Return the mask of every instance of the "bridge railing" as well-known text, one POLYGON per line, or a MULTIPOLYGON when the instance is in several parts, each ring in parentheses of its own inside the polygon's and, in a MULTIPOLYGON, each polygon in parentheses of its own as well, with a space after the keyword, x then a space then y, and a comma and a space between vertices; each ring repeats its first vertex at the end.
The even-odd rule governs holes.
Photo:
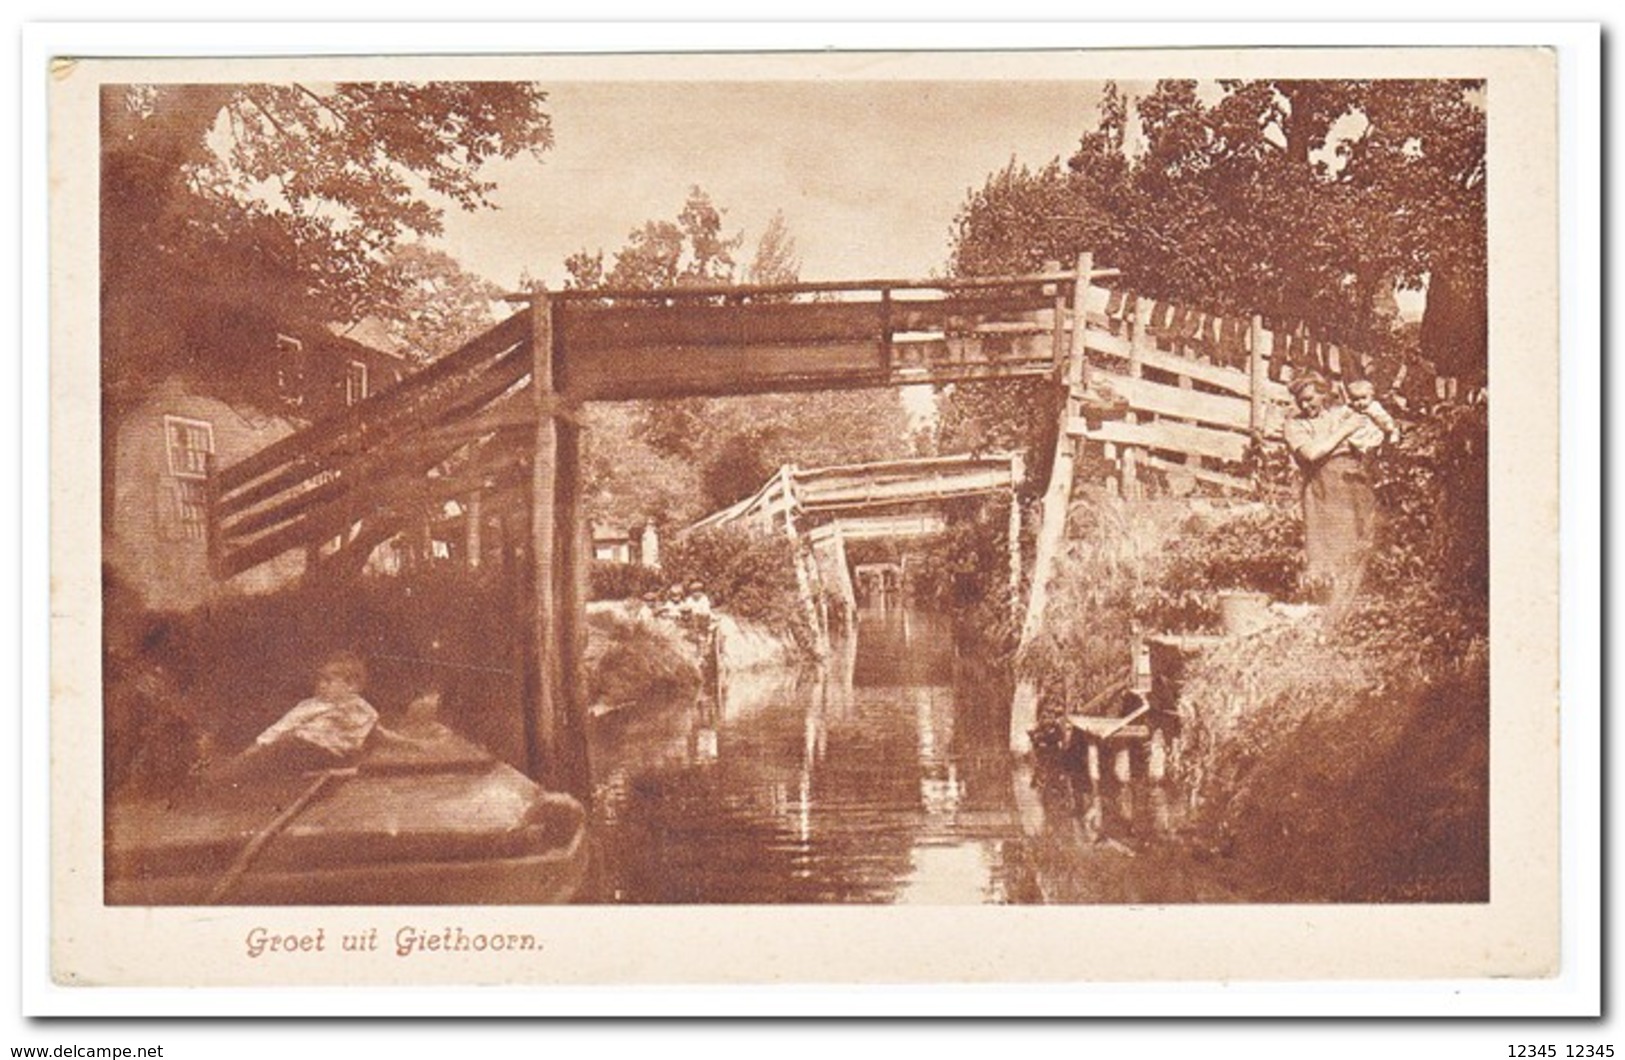
POLYGON ((527 314, 518 314, 394 387, 284 439, 211 476, 209 483, 209 553, 214 576, 226 579, 292 549, 368 542, 365 551, 417 520, 435 504, 476 491, 518 488, 527 476, 516 453, 535 429, 536 415, 527 402, 514 399, 528 384, 531 367, 527 314))

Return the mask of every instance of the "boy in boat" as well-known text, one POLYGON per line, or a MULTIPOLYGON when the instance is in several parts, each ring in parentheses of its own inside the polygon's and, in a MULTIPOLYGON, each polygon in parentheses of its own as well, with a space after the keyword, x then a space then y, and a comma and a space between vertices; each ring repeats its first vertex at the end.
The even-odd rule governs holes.
POLYGON ((418 746, 422 741, 386 730, 379 723, 379 713, 361 694, 366 682, 366 663, 353 652, 341 651, 328 656, 316 672, 313 695, 298 704, 267 729, 227 767, 225 778, 232 781, 255 775, 306 772, 340 768, 353 764, 370 738, 381 743, 418 746))
POLYGON ((316 670, 313 694, 288 711, 283 717, 260 733, 252 746, 239 754, 230 771, 233 776, 270 772, 300 772, 341 767, 356 758, 378 723, 378 711, 360 695, 367 679, 364 660, 352 652, 342 651, 328 656, 316 670))

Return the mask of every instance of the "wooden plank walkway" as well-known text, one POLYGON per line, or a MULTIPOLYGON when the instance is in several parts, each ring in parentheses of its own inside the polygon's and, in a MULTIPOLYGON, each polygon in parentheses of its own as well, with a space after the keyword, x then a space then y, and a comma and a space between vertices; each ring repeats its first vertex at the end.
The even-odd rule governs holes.
POLYGON ((1149 740, 1152 734, 1152 726, 1142 723, 1127 723, 1121 718, 1086 715, 1068 715, 1067 722, 1077 734, 1088 740, 1100 742, 1115 741, 1129 743, 1149 740))

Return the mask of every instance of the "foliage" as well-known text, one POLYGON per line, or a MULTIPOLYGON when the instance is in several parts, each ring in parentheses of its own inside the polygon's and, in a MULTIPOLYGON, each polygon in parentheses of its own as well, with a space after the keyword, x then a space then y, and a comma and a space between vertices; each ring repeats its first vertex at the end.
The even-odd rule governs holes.
POLYGON ((1063 703, 1075 707, 1103 690, 1129 667, 1133 639, 1145 617, 1136 612, 1158 581, 1160 566, 1189 511, 1185 505, 1168 502, 1127 503, 1100 488, 1082 491, 1070 512, 1070 535, 1051 582, 1049 606, 1038 636, 1017 665, 1040 684, 1042 713, 1057 712, 1063 703))
POLYGON ((438 235, 443 212, 434 199, 468 210, 492 208, 494 185, 479 174, 487 161, 539 154, 552 145, 552 130, 541 88, 525 82, 281 83, 110 86, 103 92, 101 133, 101 256, 104 389, 114 401, 128 400, 171 371, 191 366, 205 383, 229 390, 243 349, 231 340, 232 321, 254 315, 279 323, 353 322, 369 315, 387 316, 414 281, 409 271, 391 266, 390 254, 408 238, 438 235))
POLYGON ((661 528, 686 525, 703 514, 698 470, 693 461, 653 445, 644 429, 646 411, 653 403, 595 403, 583 410, 587 428, 583 450, 583 473, 588 508, 594 521, 634 527, 652 519, 661 528))
MULTIPOLYGON (((1272 625, 1251 636, 1226 640, 1203 651, 1181 683, 1179 771, 1195 806, 1196 843, 1236 894, 1255 901, 1482 901, 1488 890, 1488 666, 1485 408, 1442 406, 1370 467, 1385 518, 1363 592, 1347 614, 1272 625)), ((1281 503, 1241 509, 1222 520, 1182 518, 1161 541, 1145 527, 1119 527, 1110 504, 1085 507, 1051 611, 1051 629, 1031 660, 1051 693, 1075 702, 1079 688, 1100 688, 1138 621, 1163 629, 1193 628, 1212 617, 1205 595, 1214 587, 1233 585, 1293 598, 1301 547, 1297 510, 1281 503)))
MULTIPOLYGON (((591 509, 595 518, 626 520, 653 518, 678 527, 752 494, 784 463, 810 467, 912 455, 907 415, 896 389, 870 391, 770 394, 723 398, 685 398, 631 403, 613 417, 614 430, 595 429, 587 435, 588 464, 593 469, 591 509)), ((566 262, 570 289, 678 286, 732 282, 739 271, 734 256, 744 237, 724 232, 724 213, 701 188, 693 187, 676 221, 650 221, 629 233, 627 244, 613 255, 606 274, 604 251, 579 251, 566 262)), ((763 231, 744 277, 751 283, 784 283, 796 281, 799 264, 793 236, 779 212, 763 231)))
POLYGON ((793 283, 799 279, 801 264, 796 242, 781 211, 775 212, 761 236, 751 262, 745 273, 745 282, 755 285, 767 285, 793 283))
POLYGON ((400 283, 399 292, 384 321, 395 350, 422 364, 454 351, 495 323, 492 307, 503 291, 494 284, 465 270, 452 256, 421 243, 408 243, 397 248, 389 257, 389 267, 400 283))
POLYGON ((662 548, 662 574, 674 584, 701 580, 714 604, 738 618, 754 622, 807 648, 815 642, 800 602, 794 546, 786 535, 736 524, 706 528, 675 539, 662 548))
POLYGON ((1043 379, 1014 379, 997 382, 965 382, 950 384, 939 389, 935 449, 941 453, 1024 451, 1028 478, 1023 495, 1029 498, 1044 490, 1041 470, 1049 465, 1058 432, 1058 410, 1052 384, 1043 379))
POLYGON ((723 235, 723 212, 701 188, 693 186, 676 221, 650 220, 629 232, 625 246, 615 253, 608 272, 604 272, 604 252, 581 250, 566 259, 567 289, 587 290, 600 287, 652 289, 731 282, 737 267, 732 254, 739 246, 743 237, 723 235))
POLYGON ((702 496, 707 506, 714 511, 754 494, 782 465, 773 461, 774 453, 790 455, 783 441, 787 429, 782 425, 765 422, 748 425, 727 437, 704 460, 701 475, 702 496))
POLYGON ((587 660, 587 703, 615 708, 644 704, 662 704, 691 700, 701 680, 700 668, 683 634, 666 624, 639 621, 617 610, 599 610, 589 614, 589 643, 587 660))
POLYGON ((1430 418, 1412 426, 1399 445, 1386 447, 1372 472, 1382 514, 1365 593, 1346 623, 1345 637, 1424 667, 1438 667, 1465 656, 1487 637, 1489 600, 1487 458, 1487 408, 1483 405, 1440 406, 1430 418))
POLYGON ((640 599, 646 593, 663 591, 667 586, 667 578, 660 570, 635 563, 595 560, 590 569, 590 598, 595 601, 640 599))
POLYGON ((1070 267, 1080 249, 1102 246, 1110 221, 1094 201, 1084 195, 1079 179, 1063 170, 1058 158, 1035 170, 1012 159, 1004 169, 989 176, 981 189, 972 190, 955 217, 953 231, 953 270, 960 275, 1017 275, 1039 271, 1047 261, 1070 267))
POLYGON ((945 510, 949 527, 942 532, 909 545, 909 587, 915 603, 953 616, 957 635, 972 646, 971 654, 994 665, 1009 663, 1019 633, 1018 620, 1011 607, 1007 504, 984 498, 972 498, 950 503, 945 510))
POLYGON ((1182 689, 1182 710, 1187 717, 1180 754, 1181 769, 1198 807, 1195 822, 1235 892, 1252 901, 1484 901, 1488 892, 1488 667, 1482 646, 1447 664, 1420 669, 1408 658, 1308 626, 1279 627, 1217 647, 1195 664, 1182 689))
POLYGON ((1483 86, 1467 81, 1223 80, 1211 88, 1192 81, 1164 80, 1130 109, 1115 85, 1108 84, 1094 129, 1084 133, 1064 172, 1053 164, 1034 170, 1013 161, 968 197, 955 223, 952 268, 957 275, 1029 270, 1045 257, 1067 262, 1085 248, 1122 272, 1122 285, 1143 295, 1228 314, 1262 313, 1275 322, 1311 321, 1324 336, 1365 352, 1383 352, 1390 344, 1391 293, 1395 284, 1414 289, 1429 283, 1422 353, 1449 374, 1481 379, 1485 227, 1483 86))
POLYGON ((1276 601, 1302 601, 1306 587, 1301 584, 1304 544, 1302 522, 1294 507, 1262 505, 1215 519, 1198 515, 1186 519, 1160 559, 1154 583, 1145 584, 1136 595, 1134 608, 1137 620, 1147 628, 1168 631, 1213 630, 1219 617, 1218 593, 1233 590, 1266 593, 1276 601))
MULTIPOLYGON (((1121 271, 1120 285, 1139 294, 1225 314, 1263 313, 1272 327, 1310 320, 1321 335, 1360 352, 1435 360, 1439 371, 1464 377, 1469 384, 1484 377, 1485 185, 1483 86, 1463 81, 1253 80, 1204 85, 1169 79, 1131 106, 1113 84, 1106 87, 1094 128, 1085 132, 1066 166, 1029 167, 1013 161, 968 195, 955 222, 951 269, 956 275, 1024 272, 1049 259, 1070 262, 1082 249, 1121 271), (1427 287, 1427 310, 1419 331, 1394 321, 1393 289, 1427 287)), ((939 445, 1024 445, 1032 468, 1043 467, 1054 444, 1054 415, 1037 385, 1029 392, 962 385, 943 389, 939 445)), ((1256 452, 1254 466, 1277 503, 1295 495, 1296 472, 1277 450, 1256 452)), ((1408 379, 1427 384, 1433 367, 1424 361, 1409 364, 1408 379)), ((1477 534, 1473 504, 1461 502, 1462 534, 1477 534)), ((1465 465, 1455 477, 1469 483, 1479 472, 1465 465)))
POLYGON ((896 390, 867 390, 636 402, 589 408, 586 450, 590 509, 595 520, 630 523, 650 518, 669 528, 683 526, 754 493, 785 463, 805 467, 853 463, 913 455, 907 415, 896 390))

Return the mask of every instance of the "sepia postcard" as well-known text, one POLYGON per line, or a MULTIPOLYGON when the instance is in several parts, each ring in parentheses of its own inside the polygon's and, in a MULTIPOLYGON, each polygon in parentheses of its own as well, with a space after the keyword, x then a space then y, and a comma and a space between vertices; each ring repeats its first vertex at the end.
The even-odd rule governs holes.
POLYGON ((1022 983, 1535 979, 1557 975, 1560 959, 1558 629, 1558 63, 1548 48, 1295 48, 119 59, 58 55, 50 68, 51 380, 51 977, 61 987, 1022 983))

